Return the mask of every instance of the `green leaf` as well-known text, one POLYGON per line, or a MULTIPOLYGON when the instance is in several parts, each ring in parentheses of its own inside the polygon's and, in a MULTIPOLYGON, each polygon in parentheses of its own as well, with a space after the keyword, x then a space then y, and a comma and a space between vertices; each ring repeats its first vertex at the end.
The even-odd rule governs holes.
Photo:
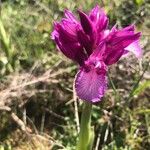
POLYGON ((143 82, 140 86, 139 84, 138 88, 134 91, 133 96, 136 95, 138 95, 142 93, 146 88, 150 87, 150 81, 147 81, 143 82))

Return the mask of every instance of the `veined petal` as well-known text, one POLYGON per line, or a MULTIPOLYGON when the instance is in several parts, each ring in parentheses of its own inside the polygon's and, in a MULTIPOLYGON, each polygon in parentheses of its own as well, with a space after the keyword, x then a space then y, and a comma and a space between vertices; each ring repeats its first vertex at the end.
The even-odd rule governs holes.
POLYGON ((118 30, 116 28, 112 28, 112 29, 106 40, 107 40, 110 45, 114 47, 114 46, 116 47, 120 46, 118 47, 122 46, 122 48, 124 48, 131 44, 132 42, 136 41, 140 38, 141 34, 140 32, 136 33, 134 33, 134 25, 130 25, 132 26, 129 26, 125 28, 118 30))
POLYGON ((78 24, 76 24, 71 21, 67 19, 62 19, 61 21, 61 25, 63 28, 65 30, 71 34, 72 35, 76 36, 76 27, 80 25, 78 24))
POLYGON ((55 37, 55 41, 61 52, 67 57, 77 62, 81 65, 83 65, 83 64, 87 57, 83 50, 83 48, 78 44, 80 43, 62 43, 59 38, 55 37))
POLYGON ((112 29, 110 33, 106 38, 106 49, 105 53, 103 57, 103 59, 106 65, 110 65, 115 63, 119 60, 121 56, 127 53, 127 50, 130 49, 130 51, 134 49, 135 51, 134 53, 138 51, 140 54, 140 50, 136 50, 140 47, 136 44, 138 43, 133 44, 131 44, 140 39, 141 34, 140 32, 136 33, 134 33, 134 26, 129 26, 121 30, 116 30, 116 28, 113 32, 112 29), (131 45, 130 47, 127 46, 131 45), (128 49, 126 48, 128 47, 128 49))
POLYGON ((111 40, 111 44, 110 44, 113 48, 114 49, 123 49, 132 43, 138 40, 139 40, 139 39, 141 35, 140 31, 139 33, 126 35, 123 36, 123 35, 119 37, 119 36, 115 38, 115 37, 111 40))
POLYGON ((108 24, 108 19, 104 11, 105 10, 103 10, 97 5, 90 11, 89 16, 89 17, 93 23, 96 28, 98 32, 100 32, 105 29, 106 29, 106 28, 108 24))
POLYGON ((77 73, 75 81, 75 87, 77 95, 80 99, 85 100, 91 102, 96 102, 101 101, 101 99, 104 95, 105 92, 107 88, 107 81, 105 73, 102 72, 101 74, 97 73, 96 69, 95 68, 93 69, 88 72, 87 72, 83 70, 81 70, 77 73))
POLYGON ((137 58, 141 58, 142 56, 142 50, 139 44, 139 41, 138 40, 132 43, 128 46, 124 49, 131 52, 134 53, 137 58))
POLYGON ((62 41, 65 43, 74 42, 78 42, 77 37, 76 35, 70 32, 68 31, 70 30, 66 30, 62 25, 58 24, 57 25, 57 31, 56 29, 57 33, 58 31, 59 37, 61 40, 62 41))
POLYGON ((108 19, 104 12, 101 12, 101 14, 98 21, 97 26, 97 31, 100 32, 101 32, 101 31, 106 29, 108 25, 108 19))
POLYGON ((104 57, 106 57, 104 61, 106 65, 111 65, 117 62, 121 57, 124 53, 124 49, 114 49, 116 50, 111 49, 107 49, 107 54, 105 55, 108 55, 104 57))
POLYGON ((66 18, 75 23, 77 23, 77 19, 76 18, 71 11, 67 10, 65 10, 65 14, 66 18))
POLYGON ((89 16, 92 21, 96 23, 98 20, 100 16, 100 7, 97 5, 90 11, 89 16))

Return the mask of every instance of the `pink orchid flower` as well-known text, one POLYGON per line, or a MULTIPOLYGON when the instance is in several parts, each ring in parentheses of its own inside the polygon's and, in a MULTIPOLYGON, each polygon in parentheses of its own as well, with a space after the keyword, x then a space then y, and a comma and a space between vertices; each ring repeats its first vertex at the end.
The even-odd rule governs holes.
POLYGON ((78 10, 79 18, 81 19, 79 20, 68 10, 65 11, 65 17, 58 23, 54 23, 54 30, 52 33, 52 38, 56 43, 61 52, 67 57, 77 62, 81 66, 76 76, 75 81, 75 88, 77 95, 80 99, 94 103, 95 102, 99 102, 104 95, 107 88, 107 77, 106 73, 107 73, 108 66, 113 64, 117 62, 121 57, 131 51, 133 53, 138 57, 141 57, 142 51, 139 44, 139 40, 141 33, 135 33, 134 25, 131 25, 122 29, 117 29, 115 25, 110 31, 108 28, 108 18, 103 10, 97 5, 97 6, 90 11, 88 15, 83 12, 78 10))

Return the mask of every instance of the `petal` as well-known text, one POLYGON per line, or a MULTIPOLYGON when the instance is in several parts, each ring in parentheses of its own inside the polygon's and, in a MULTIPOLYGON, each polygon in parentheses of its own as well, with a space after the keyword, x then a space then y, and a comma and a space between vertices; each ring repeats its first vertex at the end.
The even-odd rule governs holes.
POLYGON ((112 30, 108 36, 107 38, 106 36, 106 49, 105 54, 103 58, 104 58, 104 63, 105 61, 106 65, 110 65, 116 63, 120 58, 120 57, 126 53, 127 53, 127 49, 124 49, 127 47, 133 43, 138 40, 139 40, 139 39, 141 35, 141 33, 135 33, 134 35, 134 29, 133 27, 135 26, 129 26, 121 30, 114 30, 112 33, 112 30))
POLYGON ((52 39, 54 39, 58 47, 63 54, 67 57, 77 62, 81 65, 82 65, 87 58, 87 56, 84 51, 83 48, 83 46, 78 42, 77 31, 76 29, 78 25, 81 29, 81 27, 77 22, 73 22, 73 20, 71 12, 67 11, 66 14, 67 19, 65 18, 62 19, 60 23, 54 23, 54 31, 52 33, 52 39))
POLYGON ((67 43, 70 42, 77 42, 78 40, 77 41, 77 36, 75 35, 76 33, 69 32, 69 30, 67 30, 60 24, 55 25, 57 28, 56 27, 57 31, 56 29, 57 33, 58 31, 59 37, 61 40, 62 41, 66 43, 67 41, 67 43))
POLYGON ((90 37, 86 35, 83 31, 84 30, 78 29, 77 33, 78 37, 78 39, 80 43, 85 49, 88 55, 90 55, 92 53, 92 49, 93 43, 92 44, 89 38, 90 37))
POLYGON ((102 32, 101 31, 106 29, 108 25, 108 19, 104 12, 102 11, 97 24, 97 28, 98 32, 102 32))
POLYGON ((127 31, 133 31, 134 33, 135 27, 132 23, 132 25, 130 25, 122 29, 122 30, 127 31))
POLYGON ((56 39, 54 38, 59 36, 57 31, 55 29, 51 34, 51 39, 54 40, 56 39))
POLYGON ((107 42, 108 40, 111 46, 115 46, 119 47, 117 46, 122 46, 122 49, 126 47, 132 43, 132 42, 136 41, 140 38, 141 34, 140 32, 136 33, 134 33, 134 25, 131 25, 129 26, 119 30, 118 31, 115 26, 115 30, 113 29, 112 29, 107 39, 107 42))
POLYGON ((90 56, 90 58, 94 59, 93 58, 95 59, 102 60, 103 60, 106 54, 106 45, 104 41, 102 41, 93 52, 90 56))
POLYGON ((55 37, 55 41, 58 47, 63 54, 70 59, 71 59, 77 62, 81 65, 83 65, 84 62, 87 58, 86 54, 84 52, 82 47, 77 43, 62 43, 59 38, 55 37))
POLYGON ((106 28, 108 24, 108 19, 104 11, 101 9, 100 8, 97 4, 91 11, 90 10, 89 16, 91 20, 94 24, 97 29, 98 33, 99 32, 103 30, 106 29, 106 28))
POLYGON ((65 14, 66 18, 75 23, 78 23, 76 18, 71 11, 67 10, 65 10, 65 14))
POLYGON ((130 51, 133 53, 134 53, 137 58, 141 58, 142 56, 142 50, 139 44, 139 41, 138 40, 132 43, 128 46, 125 48, 125 50, 130 51))
POLYGON ((67 19, 65 19, 63 18, 61 22, 62 27, 68 32, 73 35, 76 36, 76 29, 79 25, 80 28, 80 24, 76 23, 74 23, 71 21, 67 19))
POLYGON ((80 99, 85 100, 91 102, 96 102, 101 101, 101 99, 104 95, 105 92, 107 88, 107 82, 106 75, 103 73, 100 74, 96 72, 96 69, 93 69, 88 72, 87 72, 83 70, 81 70, 77 73, 75 81, 75 87, 77 95, 80 99))
POLYGON ((86 34, 91 35, 93 32, 93 26, 91 21, 88 16, 84 13, 80 11, 78 11, 79 13, 79 15, 81 23, 83 29, 86 34))
POLYGON ((57 24, 59 23, 55 22, 54 23, 54 29, 52 33, 51 34, 51 39, 53 39, 54 40, 56 36, 57 38, 59 35, 57 31, 57 24))
POLYGON ((114 49, 116 50, 111 49, 107 49, 107 54, 105 55, 107 55, 104 61, 106 65, 111 65, 117 62, 121 57, 124 53, 124 49, 114 49))
POLYGON ((90 12, 89 15, 90 18, 93 22, 97 22, 99 18, 100 14, 100 8, 97 4, 90 12))
POLYGON ((123 49, 130 45, 130 44, 135 42, 135 41, 139 40, 139 39, 141 35, 141 33, 137 33, 132 35, 126 36, 125 36, 118 38, 114 39, 116 38, 114 38, 111 44, 110 44, 113 50, 116 50, 113 52, 116 52, 121 49, 123 49))

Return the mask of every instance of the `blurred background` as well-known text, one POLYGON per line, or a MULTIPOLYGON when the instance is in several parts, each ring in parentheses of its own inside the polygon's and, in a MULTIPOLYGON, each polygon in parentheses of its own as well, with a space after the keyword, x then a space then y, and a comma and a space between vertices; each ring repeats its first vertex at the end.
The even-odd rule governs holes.
POLYGON ((150 70, 149 66, 150 60, 150 1, 148 0, 92 0, 9 0, 1 0, 0 7, 1 12, 0 21, 0 150, 74 150, 78 135, 78 126, 82 108, 82 102, 78 101, 76 97, 73 93, 73 82, 78 66, 59 53, 54 42, 50 38, 54 20, 58 21, 62 18, 64 9, 67 8, 77 14, 76 11, 79 8, 86 12, 98 4, 106 10, 110 20, 110 27, 117 23, 119 27, 124 27, 131 24, 136 24, 137 30, 142 32, 141 45, 143 52, 143 56, 142 60, 138 60, 132 55, 122 59, 116 64, 109 68, 109 87, 103 99, 100 103, 94 105, 92 115, 92 126, 94 126, 95 134, 94 145, 93 150, 150 150, 150 70))

